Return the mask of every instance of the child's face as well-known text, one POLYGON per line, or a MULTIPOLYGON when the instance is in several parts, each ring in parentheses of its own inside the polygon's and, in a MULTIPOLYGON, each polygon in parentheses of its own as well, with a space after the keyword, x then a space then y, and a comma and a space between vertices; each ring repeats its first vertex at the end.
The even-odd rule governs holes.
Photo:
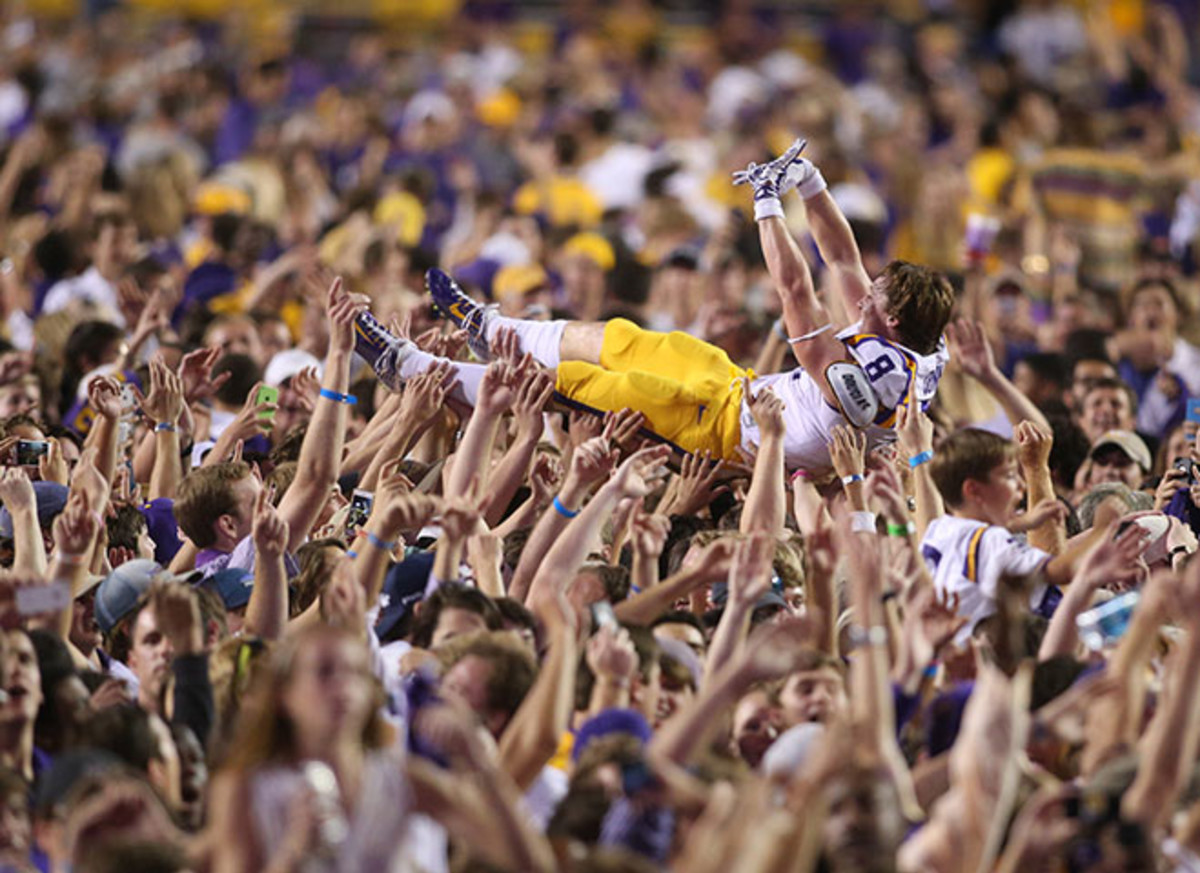
POLYGON ((977 480, 979 487, 977 494, 982 509, 989 523, 1002 526, 1007 524, 1016 510, 1024 494, 1024 484, 1015 458, 1010 458, 990 471, 986 479, 977 480))

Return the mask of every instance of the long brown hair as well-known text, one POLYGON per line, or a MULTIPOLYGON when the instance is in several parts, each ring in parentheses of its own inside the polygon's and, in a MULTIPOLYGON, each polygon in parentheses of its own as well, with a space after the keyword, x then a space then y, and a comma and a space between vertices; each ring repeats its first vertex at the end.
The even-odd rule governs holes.
MULTIPOLYGON (((244 702, 226 763, 228 769, 247 771, 270 762, 288 763, 295 760, 296 752, 293 726, 282 705, 282 694, 292 678, 300 649, 329 638, 362 646, 362 640, 347 630, 323 623, 310 626, 284 638, 271 653, 268 664, 255 678, 254 685, 244 702)), ((387 733, 381 710, 384 701, 382 688, 372 679, 377 698, 364 725, 360 740, 365 750, 378 749, 385 745, 387 733)))

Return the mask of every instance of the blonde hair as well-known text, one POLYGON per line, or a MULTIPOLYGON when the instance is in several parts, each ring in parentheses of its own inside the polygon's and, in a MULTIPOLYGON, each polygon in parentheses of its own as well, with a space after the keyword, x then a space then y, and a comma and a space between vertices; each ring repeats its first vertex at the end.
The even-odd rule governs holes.
MULTIPOLYGON (((286 638, 278 644, 263 667, 255 672, 251 690, 243 699, 226 764, 229 769, 247 771, 273 761, 292 761, 296 754, 293 726, 282 705, 282 694, 292 679, 300 650, 321 641, 330 639, 352 643, 361 649, 364 645, 360 638, 346 629, 322 623, 309 626, 286 638)), ((365 749, 372 750, 384 747, 387 732, 381 713, 384 698, 377 682, 370 676, 377 698, 363 726, 360 742, 365 749)))

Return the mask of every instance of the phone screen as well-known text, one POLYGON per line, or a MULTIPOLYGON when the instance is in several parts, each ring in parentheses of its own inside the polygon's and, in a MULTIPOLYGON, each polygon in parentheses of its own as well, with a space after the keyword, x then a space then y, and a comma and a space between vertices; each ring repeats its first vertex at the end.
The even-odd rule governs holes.
POLYGON ((370 515, 373 505, 373 493, 365 490, 355 490, 352 495, 347 520, 347 531, 353 531, 365 524, 370 515))

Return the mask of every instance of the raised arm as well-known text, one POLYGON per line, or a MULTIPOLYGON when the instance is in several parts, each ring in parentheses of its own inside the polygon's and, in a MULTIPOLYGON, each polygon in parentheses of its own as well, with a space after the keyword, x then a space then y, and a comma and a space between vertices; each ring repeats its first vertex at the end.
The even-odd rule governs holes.
POLYGON ((746 400, 760 429, 761 438, 750 487, 740 522, 741 533, 761 532, 776 536, 783 532, 786 512, 786 485, 784 475, 784 446, 783 402, 768 389, 759 392, 757 396, 751 395, 750 379, 743 379, 746 400))
POLYGON ((1124 818, 1142 823, 1149 833, 1156 832, 1172 815, 1180 793, 1194 765, 1200 733, 1200 711, 1195 704, 1200 687, 1200 564, 1194 561, 1188 566, 1180 591, 1181 613, 1187 617, 1188 638, 1174 659, 1173 667, 1164 683, 1166 695, 1165 704, 1161 702, 1142 744, 1141 757, 1134 783, 1123 797, 1121 809, 1124 818))
POLYGON ((349 387, 350 364, 354 343, 354 324, 357 317, 366 307, 362 301, 354 299, 344 292, 340 278, 333 281, 328 294, 329 345, 322 384, 322 395, 317 404, 301 448, 296 478, 281 501, 279 514, 289 527, 288 551, 294 551, 303 544, 322 509, 339 473, 348 414, 347 404, 338 398, 345 397, 349 387))
POLYGON ((284 555, 289 539, 287 526, 273 506, 274 490, 273 486, 261 488, 254 511, 252 534, 255 550, 254 583, 246 610, 245 623, 247 633, 269 640, 279 639, 282 635, 288 619, 288 582, 284 561, 284 555))
POLYGON ((531 609, 546 608, 543 604, 553 604, 556 598, 555 591, 565 585, 585 559, 602 526, 623 497, 640 499, 650 491, 650 472, 666 461, 670 450, 662 445, 638 451, 623 462, 611 478, 569 524, 545 555, 533 579, 527 600, 531 609))
POLYGON ((1047 419, 1040 409, 1013 384, 997 366, 994 355, 981 322, 961 319, 947 326, 946 335, 951 351, 952 359, 958 363, 962 370, 981 384, 1001 407, 1009 421, 1014 427, 1023 420, 1032 421, 1049 432, 1050 427, 1047 419))
POLYGON ((1053 436, 1049 428, 1031 421, 1022 421, 1015 427, 1014 436, 1018 446, 1018 459, 1026 482, 1028 515, 1043 507, 1039 516, 1046 515, 1045 519, 1028 530, 1028 538, 1031 545, 1053 555, 1061 554, 1066 547, 1065 508, 1057 500, 1049 467, 1049 458, 1053 442, 1053 436))
POLYGON ((858 313, 863 299, 870 293, 871 281, 862 262, 861 254, 849 223, 832 197, 825 188, 822 179, 821 190, 803 200, 805 207, 810 230, 817 244, 822 259, 830 271, 848 314, 858 313))
POLYGON ((141 401, 142 410, 154 425, 155 452, 148 493, 149 500, 159 498, 174 498, 179 483, 183 476, 178 427, 184 406, 183 384, 181 379, 158 359, 150 361, 150 394, 141 401))
POLYGON ((46 554, 37 512, 37 503, 33 485, 25 471, 18 467, 8 467, 0 471, 0 500, 10 515, 14 553, 12 568, 14 572, 28 576, 43 578, 47 570, 46 554))
POLYGON ((719 667, 732 660, 742 647, 749 629, 751 616, 757 602, 770 588, 774 539, 765 533, 756 533, 737 544, 728 575, 728 597, 704 663, 704 687, 710 685, 719 667))
POLYGON ((612 449, 607 435, 591 439, 579 446, 573 454, 561 488, 551 509, 547 510, 532 531, 510 583, 509 595, 524 602, 530 595, 530 587, 536 572, 543 564, 548 552, 564 531, 571 519, 581 511, 582 505, 593 485, 608 474, 615 464, 616 454, 612 449))
POLYGON ((489 493, 493 496, 485 517, 489 525, 497 524, 528 474, 534 454, 544 429, 543 411, 554 391, 554 380, 546 371, 531 373, 517 388, 513 406, 513 414, 516 426, 515 437, 505 453, 490 471, 489 493))

